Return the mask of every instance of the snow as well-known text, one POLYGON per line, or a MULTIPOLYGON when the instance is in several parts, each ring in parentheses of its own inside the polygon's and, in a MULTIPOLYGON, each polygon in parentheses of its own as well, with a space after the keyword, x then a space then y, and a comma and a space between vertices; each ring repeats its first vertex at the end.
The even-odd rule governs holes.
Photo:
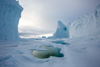
POLYGON ((78 38, 68 39, 62 38, 64 39, 21 39, 17 41, 0 41, 0 67, 40 67, 38 66, 47 67, 100 67, 100 51, 99 53, 100 49, 100 36, 91 36, 93 37, 78 38), (52 46, 56 48, 60 48, 61 49, 61 53, 65 54, 64 55, 64 57, 55 57, 51 56, 50 58, 44 59, 39 59, 33 56, 32 51, 35 49, 40 49, 40 46, 47 46, 46 45, 48 46, 52 46), (51 42, 54 41, 63 41, 70 44, 71 45, 64 45, 61 43, 56 43, 58 44, 51 42))
MULTIPOLYGON (((0 67, 41 67, 39 66, 44 67, 100 67, 100 29, 100 6, 98 6, 94 12, 84 15, 86 16, 81 17, 75 21, 68 27, 67 27, 60 21, 58 21, 58 26, 56 31, 51 39, 43 37, 44 38, 37 38, 31 39, 33 38, 27 39, 23 39, 19 38, 18 33, 18 22, 21 15, 22 8, 16 0, 0 0, 0 9, 1 7, 0 14, 0 67), (40 51, 44 49, 42 48, 44 48, 50 51, 49 53, 53 56, 48 57, 45 59, 40 59, 36 57, 34 57, 34 50, 38 50, 40 51), (51 48, 46 47, 44 46, 48 46, 51 48), (58 57, 59 53, 60 55, 60 57, 58 57), (74 38, 74 37, 78 37, 79 38, 74 38), (52 48, 50 47, 51 45, 52 47, 52 48), (55 56, 56 53, 57 56, 55 56), (70 39, 69 37, 70 34, 70 39), (18 40, 13 40, 16 39, 18 40), (42 47, 41 49, 39 48, 42 47), (20 39, 17 39, 18 38, 20 39), (3 40, 4 39, 6 40, 3 40)), ((43 50, 42 53, 44 53, 43 50)), ((40 53, 39 54, 40 56, 40 53)))
POLYGON ((66 26, 60 21, 58 21, 58 26, 56 31, 53 35, 54 38, 68 38, 69 36, 69 32, 67 26, 66 26))
POLYGON ((19 38, 18 31, 18 27, 19 19, 21 16, 21 12, 23 8, 22 8, 16 0, 0 0, 0 9, 1 7, 0 12, 0 41, 2 39, 6 40, 11 39, 15 39, 19 38))
POLYGON ((79 37, 92 36, 96 35, 100 35, 100 5, 98 6, 97 6, 96 10, 93 12, 87 14, 81 17, 76 20, 69 26, 69 30, 70 38, 79 37))

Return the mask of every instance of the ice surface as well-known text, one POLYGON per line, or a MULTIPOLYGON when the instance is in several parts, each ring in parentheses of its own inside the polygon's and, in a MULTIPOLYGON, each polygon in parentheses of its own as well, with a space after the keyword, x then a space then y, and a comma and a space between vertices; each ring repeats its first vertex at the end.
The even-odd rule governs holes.
POLYGON ((53 35, 54 38, 68 38, 69 36, 69 31, 67 27, 68 26, 66 26, 60 21, 58 21, 58 26, 56 31, 53 35))
POLYGON ((87 14, 74 21, 69 27, 70 38, 76 37, 80 37, 89 36, 100 35, 100 5, 98 6, 97 6, 96 10, 93 12, 87 14))
POLYGON ((56 41, 52 41, 52 43, 60 44, 65 45, 70 45, 70 44, 65 42, 62 40, 58 40, 56 41))
POLYGON ((23 9, 16 0, 0 0, 0 39, 6 39, 4 40, 11 39, 15 39, 19 37, 18 32, 18 28, 19 18, 21 17, 21 13, 23 9))
POLYGON ((41 67, 39 66, 46 67, 100 67, 100 36, 95 36, 97 37, 83 38, 84 37, 80 38, 66 39, 47 39, 43 40, 31 39, 24 39, 17 41, 10 42, 10 41, 3 42, 3 41, 1 42, 0 40, 0 67, 41 67), (50 45, 58 48, 61 48, 61 53, 65 54, 63 55, 65 56, 60 58, 56 57, 52 57, 52 55, 50 58, 44 59, 40 59, 36 58, 32 55, 32 51, 30 50, 34 49, 38 49, 40 46, 44 46, 48 45, 46 46, 50 45), (52 43, 52 41, 63 41, 67 43, 70 43, 70 45, 64 45, 60 44, 52 43))
MULTIPOLYGON (((14 41, 2 41, 0 40, 0 67, 41 67, 39 66, 44 67, 100 67, 100 31, 100 10, 99 5, 94 12, 86 15, 82 17, 81 17, 74 22, 70 25, 70 29, 68 31, 68 28, 63 24, 59 20, 57 30, 53 36, 53 37, 60 38, 58 39, 48 39, 44 38, 30 39, 21 39, 14 41), (55 46, 53 47, 61 48, 61 53, 65 54, 64 55, 64 57, 59 58, 55 57, 51 57, 47 59, 43 59, 43 60, 35 58, 32 54, 32 50, 35 49, 39 49, 40 46, 47 46, 45 45, 55 46), (69 31, 70 33, 70 37, 81 37, 79 38, 63 39, 69 37, 69 31), (66 44, 64 43, 68 43, 71 45, 63 45, 61 44, 66 44), (84 36, 89 36, 91 37, 82 37, 84 36), (92 36, 93 35, 98 35, 96 36, 92 36)), ((14 0, 0 0, 0 9, 1 7, 0 14, 0 39, 2 39, 17 38, 18 36, 18 30, 17 25, 18 27, 18 21, 20 17, 20 12, 21 14, 22 9, 18 8, 18 6, 14 4, 16 3, 17 4, 19 3, 14 0), (4 2, 7 1, 9 2, 4 2)), ((59 50, 60 52, 60 49, 59 50)))

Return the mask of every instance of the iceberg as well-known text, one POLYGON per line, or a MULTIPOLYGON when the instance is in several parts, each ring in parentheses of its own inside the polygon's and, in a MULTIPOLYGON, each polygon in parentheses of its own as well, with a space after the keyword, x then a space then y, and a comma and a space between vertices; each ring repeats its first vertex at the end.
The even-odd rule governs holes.
POLYGON ((58 21, 58 26, 56 31, 53 35, 54 38, 69 38, 69 32, 68 27, 64 25, 61 21, 58 21))
POLYGON ((69 27, 70 38, 77 37, 82 37, 91 36, 100 35, 100 5, 98 6, 97 7, 94 12, 93 12, 86 14, 83 16, 74 21, 69 27))
POLYGON ((21 13, 23 9, 19 4, 19 2, 15 0, 0 0, 0 40, 1 40, 5 39, 3 40, 11 39, 15 39, 19 38, 18 31, 18 26, 19 20, 21 16, 21 13))

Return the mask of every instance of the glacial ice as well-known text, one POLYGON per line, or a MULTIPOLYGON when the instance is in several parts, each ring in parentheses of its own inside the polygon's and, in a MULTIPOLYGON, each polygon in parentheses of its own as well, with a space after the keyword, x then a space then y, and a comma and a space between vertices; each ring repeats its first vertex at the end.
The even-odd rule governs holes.
POLYGON ((0 9, 1 7, 0 12, 0 39, 4 39, 5 40, 10 39, 14 39, 19 38, 18 31, 18 23, 21 16, 21 13, 23 9, 19 4, 18 1, 14 0, 0 0, 0 9))
POLYGON ((70 38, 76 37, 80 37, 89 36, 100 35, 100 5, 98 6, 97 7, 94 12, 89 13, 83 16, 76 20, 69 26, 69 30, 70 38))
POLYGON ((98 5, 94 11, 90 13, 86 14, 85 15, 80 17, 73 22, 69 25, 67 27, 60 21, 58 21, 58 26, 56 32, 52 35, 54 36, 50 38, 69 38, 80 37, 84 37, 89 36, 87 37, 98 35, 100 35, 100 5, 98 5))
POLYGON ((58 21, 58 26, 56 31, 53 35, 54 38, 68 38, 69 36, 69 34, 68 27, 67 27, 60 21, 58 21))

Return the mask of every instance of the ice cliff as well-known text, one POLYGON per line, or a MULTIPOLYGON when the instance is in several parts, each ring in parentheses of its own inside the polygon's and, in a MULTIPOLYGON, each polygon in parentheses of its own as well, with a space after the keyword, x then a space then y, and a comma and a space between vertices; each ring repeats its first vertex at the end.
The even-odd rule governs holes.
POLYGON ((53 35, 54 38, 68 38, 69 36, 69 32, 67 27, 60 21, 58 21, 58 26, 56 31, 53 35))
POLYGON ((73 22, 69 27, 70 38, 76 37, 80 37, 89 36, 100 35, 100 5, 98 6, 97 7, 94 12, 92 12, 81 17, 73 22))
POLYGON ((23 9, 19 4, 18 1, 14 0, 0 0, 0 39, 6 39, 4 40, 10 39, 14 39, 19 38, 18 31, 18 26, 19 20, 21 16, 21 13, 23 9))

